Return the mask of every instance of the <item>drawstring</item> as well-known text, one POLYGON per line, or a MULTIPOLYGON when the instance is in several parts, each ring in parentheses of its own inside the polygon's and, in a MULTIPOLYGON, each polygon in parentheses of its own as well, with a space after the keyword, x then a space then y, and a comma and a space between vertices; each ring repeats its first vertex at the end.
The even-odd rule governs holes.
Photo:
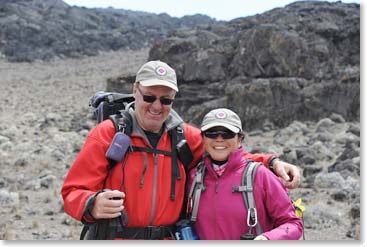
POLYGON ((144 166, 141 177, 140 182, 140 188, 142 188, 144 183, 144 178, 147 167, 147 158, 145 153, 143 153, 144 162, 144 166))

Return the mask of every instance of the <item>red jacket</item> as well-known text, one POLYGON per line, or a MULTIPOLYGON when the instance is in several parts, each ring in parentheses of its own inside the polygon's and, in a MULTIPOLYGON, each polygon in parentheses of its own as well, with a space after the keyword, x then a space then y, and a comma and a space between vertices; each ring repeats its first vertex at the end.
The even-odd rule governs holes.
MULTIPOLYGON (((129 218, 129 227, 142 227, 152 225, 157 226, 174 224, 178 219, 182 207, 186 178, 183 165, 179 161, 179 167, 182 179, 176 181, 176 198, 173 202, 170 198, 171 182, 171 157, 158 154, 155 158, 152 153, 142 152, 132 152, 125 156, 124 161, 116 165, 112 170, 106 181, 106 188, 123 191, 126 195, 124 205, 129 218)), ((87 200, 103 187, 103 182, 106 177, 108 163, 105 154, 115 133, 112 121, 106 120, 95 127, 88 136, 85 143, 69 171, 66 177, 61 191, 64 202, 64 211, 77 220, 82 220, 87 200)), ((193 167, 202 159, 203 149, 201 131, 197 128, 184 123, 185 136, 195 159, 189 167, 193 167)), ((182 119, 172 110, 169 117, 165 123, 166 128, 156 147, 161 150, 171 151, 171 142, 167 130, 181 123, 182 119)), ((133 116, 133 128, 131 136, 131 145, 152 148, 143 131, 137 124, 133 116)), ((267 161, 272 155, 260 156, 256 161, 267 161)))

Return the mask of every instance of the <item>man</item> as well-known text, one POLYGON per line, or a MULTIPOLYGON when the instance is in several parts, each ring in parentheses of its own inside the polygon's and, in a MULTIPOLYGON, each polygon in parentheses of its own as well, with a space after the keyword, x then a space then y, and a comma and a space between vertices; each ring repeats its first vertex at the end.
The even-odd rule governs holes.
MULTIPOLYGON (((102 219, 113 219, 122 215, 127 216, 127 225, 117 234, 107 236, 111 238, 136 239, 161 239, 172 238, 172 227, 179 218, 184 200, 186 179, 185 168, 180 160, 178 160, 178 173, 175 178, 171 175, 173 170, 171 141, 168 131, 181 124, 188 145, 193 155, 193 159, 189 166, 189 170, 196 165, 203 155, 203 149, 201 131, 197 128, 186 124, 172 108, 172 104, 178 91, 176 73, 170 66, 160 61, 150 61, 142 66, 137 73, 133 91, 135 100, 134 108, 128 109, 132 117, 131 145, 138 147, 137 151, 128 152, 120 163, 108 170, 108 161, 105 154, 115 134, 114 124, 109 120, 104 121, 95 127, 89 134, 83 147, 66 176, 62 189, 65 212, 85 224, 98 222, 102 219)), ((272 155, 249 154, 251 159, 269 164, 269 160, 276 174, 289 181, 288 188, 296 188, 300 182, 300 175, 297 167, 281 161, 272 155)), ((97 231, 111 232, 110 225, 99 226, 97 231)), ((89 233, 89 238, 95 238, 96 233, 89 233)))

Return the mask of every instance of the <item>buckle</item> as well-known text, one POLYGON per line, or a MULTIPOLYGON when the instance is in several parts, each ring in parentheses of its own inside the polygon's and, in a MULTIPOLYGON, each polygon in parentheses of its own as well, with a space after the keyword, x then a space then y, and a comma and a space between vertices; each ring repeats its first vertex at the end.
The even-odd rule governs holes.
POLYGON ((157 232, 156 234, 156 228, 158 227, 152 226, 149 226, 145 227, 145 237, 143 238, 151 240, 154 239, 158 238, 156 236, 157 232))
POLYGON ((145 231, 146 239, 155 240, 162 240, 165 236, 165 227, 163 226, 147 226, 145 231))

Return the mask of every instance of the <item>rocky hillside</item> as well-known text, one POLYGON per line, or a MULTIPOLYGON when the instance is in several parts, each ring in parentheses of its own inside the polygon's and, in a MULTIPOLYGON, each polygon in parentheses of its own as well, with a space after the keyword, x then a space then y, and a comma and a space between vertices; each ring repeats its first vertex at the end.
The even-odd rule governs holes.
POLYGON ((83 55, 97 55, 99 51, 126 49, 136 50, 151 46, 154 42, 163 38, 170 32, 182 27, 192 28, 201 25, 207 25, 217 22, 207 16, 201 15, 187 16, 180 18, 175 18, 165 14, 158 15, 150 13, 109 8, 105 9, 89 9, 69 6, 61 0, 17 0, 13 1, 1 1, 0 8, 0 55, 4 56, 10 61, 20 62, 25 61, 33 61, 37 59, 48 60, 54 57, 79 57, 83 55))
POLYGON ((247 130, 260 129, 264 127, 283 127, 295 120, 303 121, 310 120, 314 121, 334 113, 340 114, 347 120, 359 120, 360 101, 360 9, 358 4, 352 4, 304 1, 291 4, 285 7, 272 10, 260 15, 236 19, 230 22, 192 30, 182 29, 172 34, 166 39, 157 43, 150 51, 149 59, 160 59, 169 63, 176 69, 182 86, 181 97, 177 106, 187 119, 191 119, 193 123, 199 123, 204 113, 214 107, 221 106, 231 107, 245 120, 244 125, 247 130))
POLYGON ((0 90, 4 96, 0 100, 0 218, 0 239, 78 239, 82 225, 64 213, 60 192, 64 177, 83 144, 85 137, 95 125, 88 103, 94 92, 104 90, 130 92, 136 70, 149 59, 160 59, 166 61, 177 70, 181 90, 173 106, 187 121, 197 124, 205 112, 216 106, 232 108, 241 115, 246 131, 245 148, 252 152, 278 153, 285 160, 299 166, 303 175, 301 187, 289 192, 293 200, 301 196, 306 207, 305 218, 305 238, 311 240, 360 240, 360 59, 359 4, 315 2, 299 2, 255 16, 237 19, 226 23, 206 22, 205 26, 187 27, 161 35, 151 43, 141 44, 145 49, 112 48, 105 43, 104 37, 136 37, 128 35, 155 33, 159 29, 137 28, 129 32, 121 33, 114 28, 105 30, 117 35, 102 35, 98 24, 91 28, 86 24, 98 20, 112 20, 123 13, 136 14, 143 24, 145 15, 148 23, 161 16, 110 9, 102 10, 69 7, 60 1, 7 1, 0 5, 0 90), (37 42, 37 29, 39 37, 54 40, 47 43, 37 42), (59 37, 60 27, 70 27, 59 37), (65 45, 66 40, 79 45, 65 45), (60 13, 71 14, 62 19, 60 13), (10 61, 34 61, 15 63, 10 61))

